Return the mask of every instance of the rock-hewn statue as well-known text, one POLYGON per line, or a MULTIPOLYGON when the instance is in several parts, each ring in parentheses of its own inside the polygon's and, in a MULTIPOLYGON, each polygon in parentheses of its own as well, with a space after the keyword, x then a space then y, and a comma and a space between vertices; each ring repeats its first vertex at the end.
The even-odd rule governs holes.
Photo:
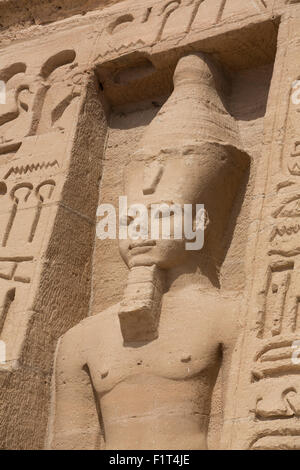
MULTIPOLYGON (((235 296, 221 290, 218 275, 224 252, 224 234, 232 217, 233 206, 249 165, 248 156, 239 149, 239 139, 236 123, 226 109, 223 97, 224 86, 222 73, 206 54, 194 53, 181 58, 174 73, 174 91, 147 129, 138 150, 125 170, 125 191, 129 204, 204 204, 207 216, 204 248, 199 251, 186 250, 186 239, 120 240, 120 252, 129 269, 128 282, 122 303, 83 321, 62 337, 57 350, 53 405, 50 432, 51 448, 162 449, 207 449, 207 434, 210 415, 210 404, 215 381, 222 366, 225 385, 231 356, 238 332, 238 303, 235 296)), ((133 223, 129 216, 127 223, 133 223)), ((167 217, 176 217, 167 213, 167 217)))

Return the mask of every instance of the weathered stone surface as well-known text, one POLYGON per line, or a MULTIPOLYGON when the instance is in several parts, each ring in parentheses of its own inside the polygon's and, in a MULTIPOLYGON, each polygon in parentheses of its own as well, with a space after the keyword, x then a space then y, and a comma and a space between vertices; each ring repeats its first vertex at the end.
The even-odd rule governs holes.
POLYGON ((300 449, 298 357, 299 325, 298 259, 300 147, 298 132, 300 90, 300 3, 295 0, 162 0, 120 1, 88 0, 25 1, 1 0, 0 5, 0 80, 5 83, 6 99, 0 106, 0 340, 6 347, 6 360, 0 364, 0 449, 56 448, 85 449, 290 449, 300 449), (118 207, 118 196, 128 195, 128 203, 205 204, 205 244, 199 252, 185 250, 184 240, 120 240, 120 254, 117 240, 100 240, 97 235, 97 205, 105 203, 118 207))

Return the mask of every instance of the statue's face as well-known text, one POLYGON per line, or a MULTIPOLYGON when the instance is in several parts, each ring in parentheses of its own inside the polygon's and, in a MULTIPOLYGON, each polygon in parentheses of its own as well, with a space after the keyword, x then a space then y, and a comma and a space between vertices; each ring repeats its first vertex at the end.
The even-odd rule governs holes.
MULTIPOLYGON (((220 155, 214 156, 209 153, 199 156, 192 147, 182 157, 170 156, 166 158, 141 161, 132 161, 125 170, 125 193, 128 203, 128 207, 135 204, 142 204, 148 208, 148 239, 141 239, 135 240, 131 238, 120 240, 119 244, 121 256, 129 267, 155 264, 162 269, 169 269, 184 263, 188 260, 191 251, 186 250, 186 240, 184 236, 184 229, 182 239, 174 239, 174 224, 180 224, 180 216, 169 211, 157 212, 155 218, 160 220, 160 226, 162 226, 162 220, 170 222, 170 239, 163 239, 161 228, 159 232, 159 239, 151 239, 151 207, 155 204, 165 204, 169 205, 176 204, 182 208, 182 221, 184 204, 192 204, 195 209, 197 204, 205 204, 208 193, 213 186, 215 174, 223 164, 223 160, 220 155)), ((138 221, 133 217, 123 217, 122 222, 130 227, 138 221)))

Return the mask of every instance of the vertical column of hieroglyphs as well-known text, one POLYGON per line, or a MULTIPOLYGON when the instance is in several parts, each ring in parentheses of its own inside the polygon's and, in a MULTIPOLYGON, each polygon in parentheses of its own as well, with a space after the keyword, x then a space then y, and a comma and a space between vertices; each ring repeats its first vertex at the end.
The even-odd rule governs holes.
POLYGON ((10 368, 16 365, 27 322, 25 312, 35 267, 42 247, 44 238, 51 215, 51 203, 54 199, 57 188, 57 181, 63 165, 63 149, 66 149, 65 128, 62 122, 64 112, 76 95, 73 87, 71 93, 58 87, 53 78, 61 68, 66 75, 65 68, 75 60, 75 51, 71 49, 58 52, 49 58, 41 59, 38 70, 32 68, 30 59, 7 63, 0 72, 0 76, 6 87, 6 101, 0 108, 0 130, 1 134, 0 155, 0 186, 1 190, 0 207, 0 306, 0 339, 6 343, 6 355, 5 368, 10 368))
POLYGON ((300 130, 300 46, 300 6, 294 3, 288 7, 282 19, 278 42, 278 48, 265 125, 265 138, 262 168, 257 178, 256 195, 258 199, 253 202, 257 205, 261 194, 264 198, 253 269, 253 282, 249 289, 250 299, 245 329, 238 348, 237 357, 233 364, 232 380, 237 380, 237 386, 232 381, 229 394, 235 392, 236 400, 228 414, 224 429, 224 443, 230 448, 271 449, 300 449, 300 362, 298 353, 300 341, 300 243, 299 239, 300 229, 300 130))
POLYGON ((47 417, 51 371, 56 341, 61 334, 87 315, 90 295, 91 260, 101 158, 106 129, 104 116, 95 80, 88 70, 90 47, 84 48, 87 32, 83 31, 82 40, 78 32, 57 35, 8 48, 1 59, 0 79, 5 83, 6 93, 5 103, 0 105, 0 340, 5 346, 6 356, 0 365, 0 448, 26 448, 42 446, 47 417))

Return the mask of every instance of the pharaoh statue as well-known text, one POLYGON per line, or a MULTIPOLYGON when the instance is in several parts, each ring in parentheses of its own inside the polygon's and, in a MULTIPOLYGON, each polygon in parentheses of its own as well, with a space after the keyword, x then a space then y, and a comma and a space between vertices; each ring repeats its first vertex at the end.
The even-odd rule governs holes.
MULTIPOLYGON (((147 208, 152 204, 192 205, 203 204, 205 208, 205 241, 201 250, 186 249, 187 239, 176 239, 172 231, 169 239, 123 239, 119 241, 120 253, 129 270, 127 284, 121 303, 86 319, 66 333, 59 342, 56 357, 52 410, 49 427, 49 447, 55 449, 173 449, 194 450, 206 449, 212 392, 221 367, 224 387, 238 333, 239 305, 234 295, 221 289, 219 279, 219 273, 226 249, 224 235, 233 216, 233 209, 249 167, 249 156, 240 149, 237 123, 227 110, 224 98, 226 88, 222 70, 207 54, 192 53, 179 59, 174 75, 174 91, 145 131, 139 147, 124 171, 124 190, 130 204, 144 204, 147 208)), ((176 218, 176 214, 160 211, 160 217, 176 218)), ((125 221, 129 227, 134 221, 134 217, 127 217, 125 221)))

